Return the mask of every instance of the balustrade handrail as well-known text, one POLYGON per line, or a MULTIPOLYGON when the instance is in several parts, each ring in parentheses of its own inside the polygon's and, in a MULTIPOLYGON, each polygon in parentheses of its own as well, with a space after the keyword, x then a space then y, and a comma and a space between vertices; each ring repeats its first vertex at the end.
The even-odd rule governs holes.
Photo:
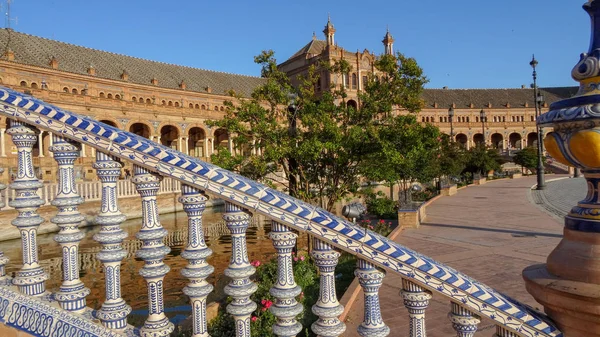
POLYGON ((489 319, 520 336, 560 336, 561 332, 548 317, 517 301, 504 295, 456 270, 373 232, 355 225, 326 211, 239 175, 161 145, 139 136, 59 108, 27 95, 5 88, 0 88, 1 115, 32 125, 41 130, 51 132, 86 145, 159 174, 197 188, 231 203, 261 214, 288 227, 317 237, 321 240, 370 263, 399 274, 406 280, 426 289, 449 298, 453 303, 489 319))

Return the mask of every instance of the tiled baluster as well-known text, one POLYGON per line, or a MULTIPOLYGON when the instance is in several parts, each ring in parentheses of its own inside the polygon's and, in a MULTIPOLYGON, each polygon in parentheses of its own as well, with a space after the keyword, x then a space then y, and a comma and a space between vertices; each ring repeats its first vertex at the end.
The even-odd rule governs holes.
POLYGON ((23 266, 13 280, 13 284, 17 285, 20 291, 26 295, 37 296, 43 295, 45 291, 45 281, 49 277, 38 264, 37 229, 44 219, 37 214, 37 210, 44 202, 36 192, 43 184, 35 175, 32 159, 32 149, 37 139, 37 130, 19 121, 11 121, 11 126, 7 132, 11 137, 18 151, 18 163, 17 176, 10 186, 15 192, 15 198, 8 204, 17 210, 18 215, 11 223, 20 230, 22 244, 23 266))
POLYGON ((432 298, 431 294, 419 286, 405 279, 402 280, 403 288, 401 294, 403 298, 405 307, 408 309, 410 321, 410 337, 426 337, 425 316, 425 311, 429 304, 429 300, 432 298))
POLYGON ((344 308, 337 300, 335 287, 335 268, 338 263, 340 253, 337 252, 328 244, 313 237, 313 248, 311 255, 315 262, 320 274, 320 288, 319 299, 312 308, 312 312, 319 317, 317 321, 312 324, 311 329, 316 335, 326 337, 336 337, 344 333, 346 329, 345 324, 337 318, 343 313, 344 308))
POLYGON ((205 280, 215 269, 205 261, 212 254, 212 250, 206 246, 202 224, 202 215, 206 207, 206 203, 207 197, 197 189, 187 185, 183 185, 182 190, 182 195, 178 200, 183 204, 183 208, 188 216, 188 236, 187 245, 181 256, 188 260, 188 264, 185 268, 181 270, 181 274, 190 280, 189 284, 183 289, 184 294, 190 297, 190 302, 192 307, 193 319, 193 337, 208 337, 206 313, 206 302, 208 294, 212 292, 213 286, 205 280))
POLYGON ((355 274, 364 292, 364 320, 358 328, 359 335, 363 337, 384 337, 388 335, 390 331, 389 327, 384 324, 381 314, 378 291, 382 284, 385 273, 379 270, 372 264, 364 260, 358 259, 358 267, 355 274))
POLYGON ((79 211, 77 207, 85 201, 76 191, 74 172, 74 163, 79 155, 79 147, 61 136, 53 134, 53 145, 49 148, 58 165, 58 188, 57 193, 51 204, 58 208, 57 215, 50 220, 61 229, 54 238, 61 246, 63 261, 63 277, 61 286, 54 296, 63 309, 76 312, 83 312, 86 307, 86 297, 90 292, 79 278, 79 243, 85 234, 78 229, 79 225, 85 218, 79 211))
POLYGON ((477 326, 480 322, 480 319, 468 310, 457 304, 451 301, 451 311, 448 315, 453 327, 457 333, 457 337, 472 337, 477 330, 477 326))
POLYGON ((277 317, 277 321, 273 326, 272 330, 275 335, 282 337, 295 337, 302 329, 302 325, 296 320, 296 316, 304 311, 302 305, 296 301, 296 297, 303 291, 296 283, 294 277, 292 261, 292 250, 296 245, 297 234, 293 233, 288 227, 274 221, 272 223, 272 230, 269 236, 272 241, 278 255, 278 263, 277 278, 274 285, 270 290, 270 294, 276 298, 274 305, 270 307, 271 312, 277 317))
POLYGON ((169 233, 162 226, 159 219, 157 201, 156 196, 160 186, 161 177, 141 167, 134 165, 134 176, 132 180, 138 192, 142 198, 142 228, 135 236, 142 241, 142 246, 136 253, 136 257, 141 258, 145 263, 139 274, 146 280, 148 289, 149 311, 149 316, 140 330, 141 337, 166 336, 174 330, 173 324, 169 321, 164 312, 163 295, 163 286, 164 276, 171 270, 163 261, 165 256, 170 252, 170 247, 163 245, 163 239, 169 233))
POLYGON ((124 329, 127 324, 126 319, 132 308, 121 298, 121 285, 120 268, 122 260, 128 255, 122 246, 123 240, 127 237, 127 233, 122 230, 120 225, 126 218, 120 211, 118 206, 117 183, 121 172, 122 164, 113 157, 100 151, 96 151, 96 161, 93 165, 101 182, 101 209, 94 222, 101 226, 100 231, 93 238, 102 245, 102 249, 97 255, 97 259, 102 262, 105 278, 106 299, 101 308, 97 311, 96 316, 101 321, 103 325, 111 329, 124 329))
POLYGON ((250 323, 251 313, 255 311, 257 307, 256 303, 250 300, 250 296, 258 289, 257 285, 249 279, 255 272, 255 268, 249 263, 248 258, 246 242, 246 231, 249 225, 250 215, 238 206, 226 201, 225 206, 226 211, 223 216, 227 226, 231 233, 232 239, 232 253, 229 265, 224 274, 232 279, 230 283, 224 289, 225 293, 233 298, 231 303, 227 305, 226 311, 233 316, 235 320, 237 337, 250 337, 250 323))
MULTIPOLYGON (((5 267, 9 260, 8 258, 4 256, 4 252, 0 251, 0 285, 6 285, 10 283, 10 279, 6 274, 5 267)), ((7 185, 0 183, 0 209, 2 209, 5 205, 4 199, 3 199, 2 195, 2 191, 6 189, 7 185)), ((4 168, 0 168, 0 175, 4 172, 4 168)))

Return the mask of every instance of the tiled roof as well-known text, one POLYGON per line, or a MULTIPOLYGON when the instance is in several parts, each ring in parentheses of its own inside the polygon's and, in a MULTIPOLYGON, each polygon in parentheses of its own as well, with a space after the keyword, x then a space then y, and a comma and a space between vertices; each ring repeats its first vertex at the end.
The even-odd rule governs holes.
MULTIPOLYGON (((508 103, 511 108, 515 108, 524 107, 527 102, 529 107, 534 107, 534 93, 533 89, 525 89, 425 89, 422 97, 426 103, 425 108, 432 108, 437 103, 438 108, 445 108, 449 107, 454 103, 458 109, 470 108, 472 103, 474 108, 487 108, 490 103, 492 108, 501 108, 506 107, 508 103)), ((579 87, 557 87, 553 88, 540 88, 544 97, 544 101, 549 104, 562 99, 569 98, 577 93, 579 87)))
POLYGON ((39 37, 0 28, 0 45, 4 54, 8 45, 15 55, 14 62, 48 68, 53 56, 58 60, 58 70, 79 74, 87 75, 90 64, 95 68, 96 77, 116 80, 120 80, 124 70, 128 75, 128 82, 146 85, 150 85, 153 78, 157 78, 159 87, 177 89, 183 80, 187 91, 206 92, 206 88, 210 87, 213 94, 223 94, 232 89, 247 96, 259 85, 264 82, 262 78, 213 71, 158 62, 93 49, 39 37))
POLYGON ((306 45, 289 58, 288 60, 304 54, 312 54, 314 55, 322 53, 325 49, 327 45, 326 41, 323 40, 313 39, 306 45))

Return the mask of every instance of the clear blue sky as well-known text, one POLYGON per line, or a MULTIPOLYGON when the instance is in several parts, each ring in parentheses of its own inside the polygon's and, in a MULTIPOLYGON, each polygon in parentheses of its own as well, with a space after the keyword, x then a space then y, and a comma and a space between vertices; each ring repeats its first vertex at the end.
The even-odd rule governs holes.
MULTIPOLYGON (((284 0, 185 0, 162 1, 154 0, 112 0, 94 1, 72 0, 12 0, 12 17, 18 17, 18 24, 11 24, 17 31, 93 48, 159 61, 213 70, 258 76, 259 68, 253 62, 253 56, 265 49, 273 49, 280 63, 308 42, 314 30, 322 40, 328 12, 337 31, 336 42, 349 51, 368 49, 380 54, 383 50, 382 39, 388 24, 395 41, 395 50, 416 58, 430 80, 429 88, 509 88, 532 83, 529 62, 533 52, 539 61, 539 86, 568 86, 577 84, 570 78, 571 68, 578 62, 580 53, 587 51, 589 40, 589 17, 580 7, 586 0, 506 0, 486 1, 464 0, 413 0, 329 1, 307 0, 300 1, 284 0)), ((5 0, 1 0, 5 12, 5 0)))

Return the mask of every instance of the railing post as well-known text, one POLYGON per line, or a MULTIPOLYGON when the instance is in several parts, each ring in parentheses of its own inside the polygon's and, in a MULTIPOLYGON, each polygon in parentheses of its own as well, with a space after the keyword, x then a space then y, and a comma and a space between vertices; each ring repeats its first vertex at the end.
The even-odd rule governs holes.
POLYGON ((472 337, 477 330, 477 326, 481 320, 470 311, 464 308, 457 303, 451 302, 451 311, 448 315, 454 329, 457 333, 457 337, 472 337))
POLYGON ((272 330, 275 335, 282 337, 295 337, 302 329, 302 325, 296 320, 296 316, 303 312, 303 306, 297 302, 296 298, 303 290, 295 283, 292 259, 292 250, 296 245, 297 234, 293 233, 288 227, 273 220, 272 225, 272 230, 269 236, 273 243, 278 255, 278 263, 277 278, 275 284, 270 290, 270 294, 276 298, 274 305, 270 307, 270 311, 277 317, 277 322, 273 325, 272 330))
POLYGON ((516 337, 520 336, 516 333, 511 331, 499 325, 496 325, 496 332, 493 337, 516 337))
POLYGON ((164 313, 163 294, 163 286, 164 276, 171 270, 163 261, 165 256, 170 252, 170 247, 163 245, 163 239, 168 233, 160 223, 156 196, 159 189, 162 177, 149 171, 142 167, 134 165, 133 169, 134 173, 132 180, 138 192, 142 198, 142 228, 135 236, 142 241, 142 246, 136 253, 136 257, 141 258, 145 263, 139 273, 146 280, 148 289, 149 311, 149 316, 140 330, 140 334, 144 337, 165 336, 171 333, 175 328, 164 313))
POLYGON ((257 290, 258 286, 250 278, 255 272, 255 268, 249 263, 247 251, 246 238, 246 231, 249 225, 249 221, 251 217, 247 212, 238 206, 229 202, 225 202, 225 207, 226 211, 223 216, 227 227, 230 230, 232 238, 232 253, 229 266, 225 270, 224 274, 233 280, 224 288, 225 293, 233 298, 232 302, 228 304, 226 309, 228 313, 234 317, 236 325, 236 337, 250 337, 250 331, 251 313, 255 311, 257 307, 256 303, 250 300, 250 296, 257 290))
POLYGON ((390 331, 389 327, 384 323, 381 315, 378 291, 382 284, 385 273, 379 270, 371 263, 361 259, 358 259, 358 269, 354 272, 364 292, 364 320, 358 328, 359 335, 363 337, 384 337, 388 335, 390 331))
POLYGON ((17 210, 18 216, 11 223, 19 229, 21 237, 23 260, 23 266, 12 281, 22 293, 32 296, 42 296, 45 291, 45 281, 48 276, 39 265, 37 241, 37 229, 44 219, 37 214, 37 210, 44 202, 36 192, 43 184, 35 175, 32 158, 32 149, 37 139, 37 130, 19 121, 11 121, 11 126, 7 131, 18 150, 18 161, 17 178, 9 185, 15 192, 15 197, 8 204, 17 210))
MULTIPOLYGON (((4 256, 4 252, 0 251, 0 285, 5 285, 10 284, 10 279, 6 274, 5 267, 9 260, 8 258, 4 256)), ((2 209, 5 205, 4 199, 2 196, 2 191, 3 191, 8 187, 4 184, 0 183, 0 209, 2 209)), ((0 175, 4 172, 4 168, 0 167, 0 175)))
POLYGON ((93 238, 102 245, 102 249, 97 255, 97 259, 102 262, 105 278, 105 287, 106 299, 95 315, 106 328, 118 330, 126 328, 127 324, 127 315, 131 312, 131 308, 121 297, 121 285, 120 269, 122 260, 128 255, 122 246, 123 240, 127 237, 127 233, 122 230, 120 225, 126 218, 120 211, 118 204, 118 195, 117 182, 121 172, 122 164, 113 157, 100 151, 96 151, 96 161, 93 165, 101 182, 101 206, 99 214, 95 217, 95 223, 101 226, 100 230, 93 238))
POLYGON ((79 147, 59 135, 53 134, 53 144, 50 150, 58 165, 58 189, 57 194, 51 204, 58 208, 57 215, 50 220, 61 229, 55 237, 55 241, 59 243, 62 249, 63 265, 63 281, 58 291, 53 295, 63 309, 80 313, 86 309, 86 297, 90 292, 79 278, 79 243, 85 234, 79 230, 78 226, 86 218, 78 211, 78 206, 84 202, 83 198, 77 193, 73 171, 73 165, 79 154, 79 147))
POLYGON ((336 337, 344 333, 346 329, 345 324, 337 318, 343 313, 344 308, 338 301, 335 290, 335 268, 338 263, 340 253, 336 252, 330 245, 313 236, 313 248, 310 254, 319 270, 320 276, 320 287, 319 298, 316 303, 312 308, 312 312, 320 318, 310 326, 312 330, 317 336, 336 337))
POLYGON ((410 337, 426 337, 425 315, 425 311, 429 304, 429 300, 432 298, 431 294, 419 286, 405 279, 402 279, 403 289, 401 292, 405 307, 408 309, 410 321, 410 337))
POLYGON ((190 280, 188 284, 183 290, 184 294, 190 297, 190 303, 192 308, 193 320, 193 333, 192 337, 208 337, 206 311, 207 297, 213 290, 213 286, 206 281, 207 277, 214 272, 214 268, 205 261, 212 254, 212 250, 208 248, 205 242, 202 224, 202 215, 206 207, 206 203, 207 197, 196 188, 184 184, 182 187, 182 195, 178 200, 183 204, 183 208, 188 216, 188 236, 187 245, 181 256, 188 260, 188 264, 185 268, 181 270, 181 274, 190 280))

